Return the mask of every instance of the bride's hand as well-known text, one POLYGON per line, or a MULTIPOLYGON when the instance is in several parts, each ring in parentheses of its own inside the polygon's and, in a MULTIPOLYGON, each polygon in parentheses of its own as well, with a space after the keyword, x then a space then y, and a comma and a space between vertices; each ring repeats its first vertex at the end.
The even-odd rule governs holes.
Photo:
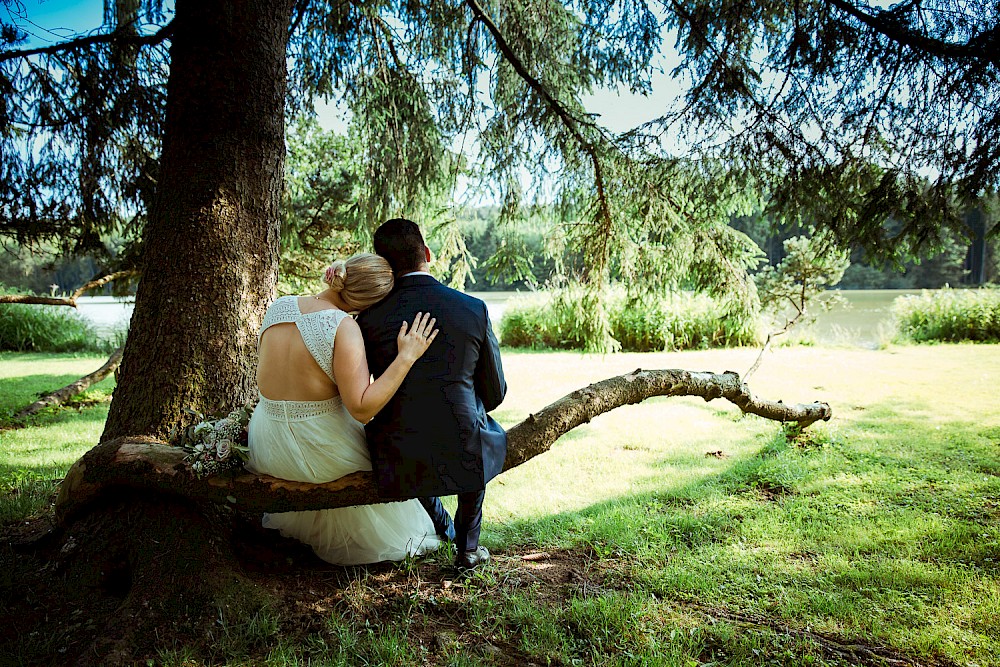
POLYGON ((408 329, 408 324, 405 320, 397 337, 398 355, 410 364, 414 363, 426 351, 437 335, 439 330, 433 328, 436 322, 436 318, 431 318, 430 313, 421 313, 417 312, 413 325, 408 329))

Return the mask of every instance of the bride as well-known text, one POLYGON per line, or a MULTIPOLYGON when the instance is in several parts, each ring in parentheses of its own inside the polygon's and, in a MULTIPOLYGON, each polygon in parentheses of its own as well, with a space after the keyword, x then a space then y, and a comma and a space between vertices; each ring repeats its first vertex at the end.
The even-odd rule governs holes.
MULTIPOLYGON (((260 398, 249 425, 250 470, 293 481, 323 483, 357 471, 372 469, 363 426, 391 399, 415 361, 425 352, 438 333, 429 314, 416 313, 411 328, 404 322, 397 338, 398 355, 383 375, 371 383, 361 331, 349 312, 360 311, 381 300, 393 287, 393 273, 387 261, 377 255, 364 253, 334 262, 323 277, 328 288, 313 296, 282 296, 269 307, 260 331, 257 379, 260 398)), ((440 544, 429 515, 417 499, 386 504, 264 515, 263 525, 311 545, 317 555, 328 562, 349 565, 394 560, 436 549, 440 544)))

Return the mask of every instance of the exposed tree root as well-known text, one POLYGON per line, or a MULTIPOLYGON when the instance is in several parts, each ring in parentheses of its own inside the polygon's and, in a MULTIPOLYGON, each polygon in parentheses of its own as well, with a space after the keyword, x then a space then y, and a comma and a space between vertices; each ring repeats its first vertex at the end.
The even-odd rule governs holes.
POLYGON ((777 634, 806 638, 821 649, 825 655, 856 665, 863 665, 873 667, 956 667, 956 663, 942 658, 920 659, 913 658, 891 648, 858 642, 850 642, 806 629, 794 628, 781 621, 757 615, 749 615, 690 602, 685 602, 678 605, 686 609, 693 609, 704 615, 714 619, 723 619, 732 624, 755 629, 765 628, 777 634))
POLYGON ((36 414, 46 408, 61 405, 66 401, 84 391, 94 384, 98 383, 116 371, 121 362, 124 347, 119 347, 99 369, 57 390, 46 395, 19 411, 14 417, 15 422, 36 414))
MULTIPOLYGON (((324 484, 299 483, 248 473, 197 478, 183 460, 183 450, 144 436, 115 439, 98 445, 73 465, 61 486, 56 505, 57 519, 66 521, 89 503, 112 489, 123 488, 180 495, 194 501, 228 504, 242 511, 273 512, 321 509, 388 502, 379 496, 371 472, 358 472, 324 484)), ((517 466, 550 449, 557 439, 572 429, 610 410, 657 396, 700 396, 706 401, 725 397, 744 412, 779 421, 796 423, 803 427, 831 417, 831 408, 827 403, 789 404, 757 398, 734 372, 717 373, 678 370, 640 370, 604 380, 569 394, 508 430, 509 444, 505 470, 517 466)))

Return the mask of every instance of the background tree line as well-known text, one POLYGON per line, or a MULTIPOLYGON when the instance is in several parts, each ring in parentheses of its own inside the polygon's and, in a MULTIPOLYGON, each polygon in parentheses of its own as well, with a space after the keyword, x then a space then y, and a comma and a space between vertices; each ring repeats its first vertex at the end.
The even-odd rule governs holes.
MULTIPOLYGON (((869 259, 862 248, 854 248, 849 255, 851 264, 838 285, 839 289, 931 289, 949 286, 995 283, 1000 273, 1000 239, 994 234, 971 239, 955 231, 943 239, 942 248, 923 257, 907 257, 897 267, 869 259)), ((486 262, 511 235, 498 226, 498 206, 487 205, 463 209, 456 214, 454 224, 461 234, 469 258, 475 260, 464 282, 466 291, 506 291, 539 289, 557 278, 557 262, 549 253, 547 242, 551 224, 534 218, 525 221, 513 233, 530 277, 513 276, 494 269, 486 262)), ((107 259, 90 255, 67 256, 13 245, 4 251, 4 260, 0 265, 0 283, 15 291, 45 294, 53 291, 70 292, 103 272, 107 259)), ((333 230, 323 241, 312 235, 286 239, 282 254, 283 291, 290 292, 314 286, 317 267, 340 251, 347 253, 361 247, 345 230, 333 230)), ((784 257, 783 240, 807 231, 797 228, 773 232, 766 223, 757 225, 754 218, 741 217, 733 220, 731 226, 749 235, 766 255, 766 264, 774 266, 784 257)), ((561 257, 563 270, 579 271, 583 264, 582 257, 561 257)), ((134 291, 134 286, 118 287, 110 285, 93 294, 122 294, 134 291)), ((968 215, 986 217, 986 233, 995 228, 997 222, 976 210, 968 215)))

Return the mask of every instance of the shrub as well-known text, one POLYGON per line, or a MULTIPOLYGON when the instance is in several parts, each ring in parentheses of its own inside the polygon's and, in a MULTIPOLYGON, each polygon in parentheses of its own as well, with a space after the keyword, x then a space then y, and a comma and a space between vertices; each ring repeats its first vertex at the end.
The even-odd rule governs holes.
POLYGON ((977 289, 946 289, 898 298, 892 304, 892 313, 898 336, 918 342, 938 341, 947 342, 969 341, 982 342, 1000 342, 1000 289, 993 288, 977 289))
MULTIPOLYGON (((756 321, 749 317, 729 314, 719 302, 706 295, 682 292, 666 293, 661 296, 630 300, 621 289, 610 291, 608 308, 611 332, 622 350, 641 352, 749 345, 758 342, 756 321)), ((581 288, 569 288, 546 293, 541 293, 510 299, 498 328, 502 344, 515 347, 562 349, 584 349, 585 333, 582 328, 581 309, 586 307, 581 288)))
POLYGON ((583 307, 583 290, 579 288, 568 288, 550 292, 533 294, 509 300, 499 327, 499 334, 504 344, 513 347, 560 349, 584 349, 586 332, 580 324, 584 319, 578 311, 583 307))
POLYGON ((26 352, 30 351, 39 352, 107 351, 109 344, 101 340, 92 325, 75 312, 63 306, 56 306, 21 304, 0 304, 0 350, 26 352))

